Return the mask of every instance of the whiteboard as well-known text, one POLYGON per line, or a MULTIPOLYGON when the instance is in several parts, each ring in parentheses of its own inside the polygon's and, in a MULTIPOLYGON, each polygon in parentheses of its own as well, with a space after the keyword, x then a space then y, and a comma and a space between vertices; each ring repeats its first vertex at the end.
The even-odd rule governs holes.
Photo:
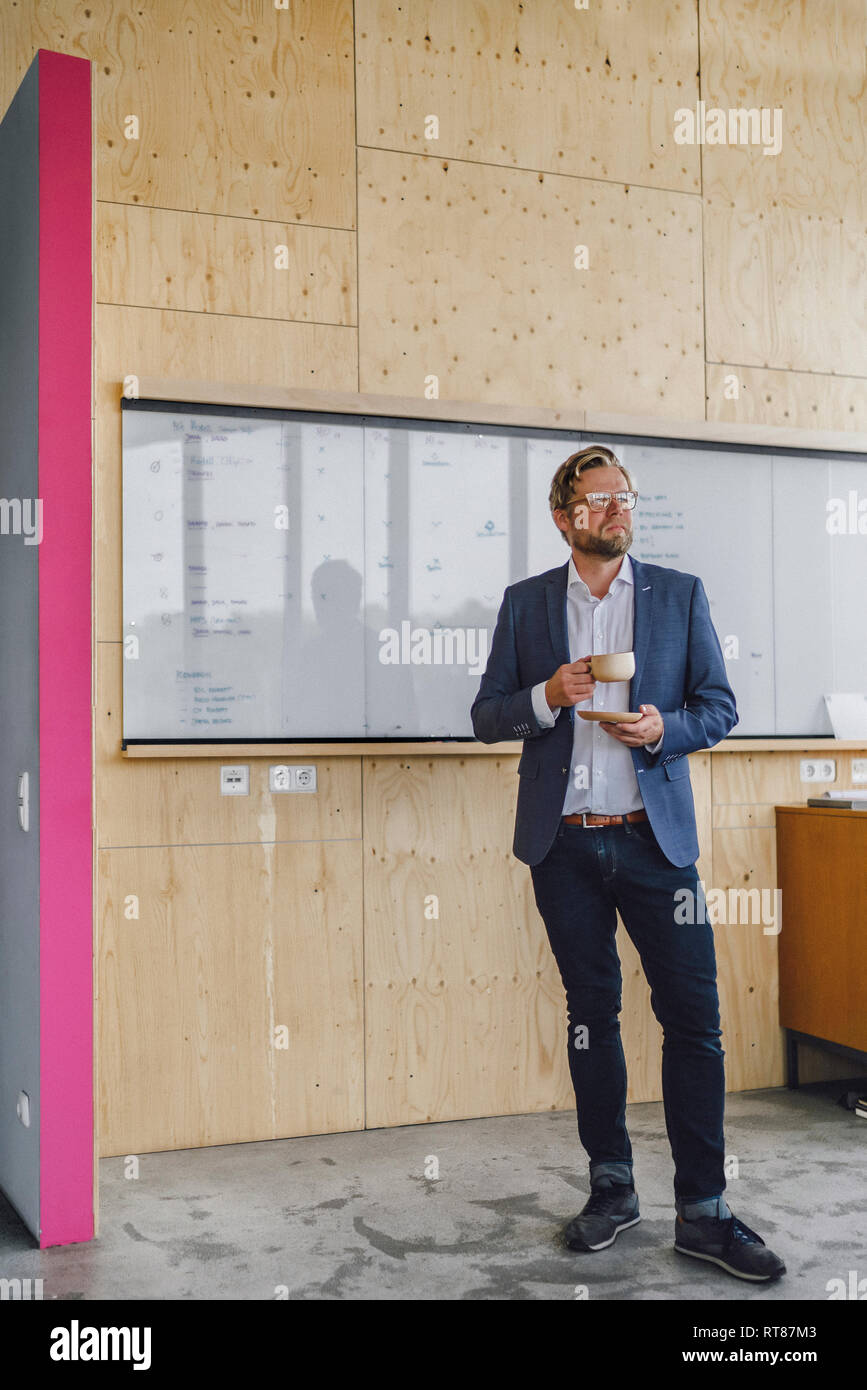
POLYGON ((631 556, 701 577, 741 716, 733 736, 831 735, 824 695, 836 691, 867 692, 867 536, 858 530, 860 498, 867 513, 867 457, 752 447, 367 416, 123 400, 123 740, 129 742, 474 739, 469 712, 483 673, 506 585, 566 563, 570 554, 547 509, 551 480, 561 461, 590 441, 610 446, 634 476, 639 494, 631 556))

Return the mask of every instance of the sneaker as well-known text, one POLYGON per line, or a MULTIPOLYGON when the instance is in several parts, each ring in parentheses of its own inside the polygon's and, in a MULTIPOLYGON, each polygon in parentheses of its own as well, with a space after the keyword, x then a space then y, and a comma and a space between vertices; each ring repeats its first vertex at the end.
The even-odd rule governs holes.
POLYGON ((767 1247, 761 1237, 733 1215, 724 1220, 714 1217, 703 1217, 686 1221, 678 1214, 676 1218, 674 1248, 681 1253, 714 1263, 736 1277, 755 1282, 768 1282, 785 1273, 785 1266, 782 1260, 767 1247))
POLYGON ((563 1241, 567 1248, 577 1251, 597 1251, 611 1245, 620 1231, 637 1224, 640 1220, 638 1200, 632 1183, 627 1184, 610 1181, 608 1185, 593 1186, 590 1198, 580 1213, 568 1223, 563 1233, 563 1241))

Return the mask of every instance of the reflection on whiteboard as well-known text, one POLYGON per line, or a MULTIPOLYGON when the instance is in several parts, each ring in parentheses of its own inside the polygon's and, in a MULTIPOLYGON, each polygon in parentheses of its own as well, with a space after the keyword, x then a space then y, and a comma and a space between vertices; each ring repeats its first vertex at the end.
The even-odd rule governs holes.
MULTIPOLYGON (((506 585, 566 563, 570 554, 548 511, 548 492, 558 465, 592 437, 551 431, 365 417, 124 402, 123 425, 124 739, 133 740, 473 738, 469 711, 484 671, 496 618, 506 585)), ((633 516, 633 557, 701 576, 741 716, 733 736, 832 733, 822 695, 829 689, 867 690, 867 631, 864 614, 865 538, 827 529, 829 498, 867 492, 867 466, 859 456, 792 456, 755 450, 593 437, 613 448, 635 477, 641 499, 633 516)))

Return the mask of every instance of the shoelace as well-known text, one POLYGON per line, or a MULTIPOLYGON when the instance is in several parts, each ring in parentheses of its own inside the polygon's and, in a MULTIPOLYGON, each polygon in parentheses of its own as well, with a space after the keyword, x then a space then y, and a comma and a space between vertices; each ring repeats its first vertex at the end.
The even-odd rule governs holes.
MULTIPOLYGON (((727 1228, 723 1237, 723 1247, 725 1251, 738 1241, 747 1244, 756 1243, 760 1245, 764 1245, 763 1239, 743 1222, 733 1215, 718 1222, 720 1225, 727 1228)), ((699 1218, 703 1222, 712 1222, 716 1224, 719 1219, 714 1217, 699 1218)))
POLYGON ((624 1190, 616 1186, 598 1189, 592 1192, 582 1214, 605 1214, 612 1205, 620 1201, 624 1190))
POLYGON ((745 1243, 756 1243, 764 1245, 762 1238, 744 1223, 732 1215, 730 1219, 731 1226, 726 1236, 726 1247, 738 1241, 745 1243))

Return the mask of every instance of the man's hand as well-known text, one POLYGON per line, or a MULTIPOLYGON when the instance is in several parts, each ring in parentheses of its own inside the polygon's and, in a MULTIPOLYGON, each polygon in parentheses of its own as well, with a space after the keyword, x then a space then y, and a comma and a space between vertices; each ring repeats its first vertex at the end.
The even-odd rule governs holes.
POLYGON ((545 695, 550 710, 560 706, 570 706, 591 699, 597 683, 590 673, 590 655, 573 662, 562 665, 547 682, 545 688, 545 695))
POLYGON ((643 716, 641 720, 631 723, 614 723, 602 722, 601 726, 610 736, 631 747, 636 747, 655 743, 662 736, 664 729, 663 719, 657 708, 651 704, 642 704, 639 709, 643 716))

